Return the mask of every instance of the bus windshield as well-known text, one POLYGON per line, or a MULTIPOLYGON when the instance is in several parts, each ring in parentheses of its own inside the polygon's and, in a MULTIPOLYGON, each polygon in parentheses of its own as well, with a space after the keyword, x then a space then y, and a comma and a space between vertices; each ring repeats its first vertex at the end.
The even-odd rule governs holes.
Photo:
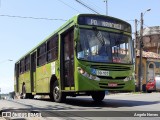
POLYGON ((128 36, 123 34, 124 33, 117 33, 109 32, 105 31, 84 29, 80 29, 80 39, 77 44, 77 58, 83 60, 94 62, 100 62, 121 63, 125 63, 127 64, 132 63, 131 54, 132 46, 132 42, 131 37, 128 36))

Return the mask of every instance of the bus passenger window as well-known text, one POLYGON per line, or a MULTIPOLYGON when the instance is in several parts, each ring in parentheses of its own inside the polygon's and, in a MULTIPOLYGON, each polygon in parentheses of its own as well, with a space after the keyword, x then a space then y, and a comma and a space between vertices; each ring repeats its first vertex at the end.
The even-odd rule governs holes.
POLYGON ((52 38, 50 38, 52 39, 48 41, 47 44, 47 61, 49 62, 53 60, 56 60, 58 57, 58 36, 52 38))
POLYGON ((46 60, 46 44, 41 45, 38 49, 38 53, 37 62, 38 66, 45 64, 46 60))
POLYGON ((24 64, 25 66, 24 60, 23 58, 20 62, 20 74, 24 72, 24 66, 25 68, 24 64))
POLYGON ((28 71, 30 68, 30 56, 26 56, 28 57, 25 57, 25 71, 28 71))

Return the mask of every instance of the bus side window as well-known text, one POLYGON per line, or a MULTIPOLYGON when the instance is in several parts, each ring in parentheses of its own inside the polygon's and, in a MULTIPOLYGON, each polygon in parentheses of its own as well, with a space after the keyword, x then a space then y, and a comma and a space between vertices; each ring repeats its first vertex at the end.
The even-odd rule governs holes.
POLYGON ((24 71, 24 63, 25 65, 24 60, 23 58, 20 62, 20 73, 21 75, 24 71))
POLYGON ((51 38, 47 43, 47 61, 49 62, 53 60, 56 60, 58 57, 58 36, 51 38))
POLYGON ((45 43, 41 45, 38 49, 37 63, 38 66, 44 65, 46 62, 46 44, 45 43))
POLYGON ((25 71, 28 71, 30 68, 30 56, 29 55, 25 57, 25 71))
POLYGON ((19 76, 19 63, 18 63, 16 64, 15 65, 15 75, 17 79, 19 76))

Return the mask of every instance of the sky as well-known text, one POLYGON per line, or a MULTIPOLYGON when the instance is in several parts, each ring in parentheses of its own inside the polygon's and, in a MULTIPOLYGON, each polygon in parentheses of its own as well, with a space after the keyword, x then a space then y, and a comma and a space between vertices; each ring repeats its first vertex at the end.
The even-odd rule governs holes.
MULTIPOLYGON (((14 90, 14 65, 17 60, 29 51, 43 40, 61 26, 65 21, 69 19, 75 15, 82 13, 95 13, 73 0, 0 0, 0 83, 1 93, 6 93, 10 92, 14 90), (34 18, 47 18, 45 19, 32 19, 34 18), (53 20, 47 20, 51 18, 53 20)), ((119 18, 128 22, 132 25, 132 30, 134 34, 135 29, 134 28, 134 20, 136 19, 140 21, 140 14, 144 12, 144 28, 154 26, 160 26, 160 14, 159 16, 160 8, 160 0, 108 0, 108 15, 119 18), (147 9, 151 9, 151 11, 145 12, 147 9)), ((81 0, 88 6, 96 11, 101 14, 106 15, 106 3, 102 0, 81 0)), ((140 27, 140 23, 138 25, 138 31, 140 27)))

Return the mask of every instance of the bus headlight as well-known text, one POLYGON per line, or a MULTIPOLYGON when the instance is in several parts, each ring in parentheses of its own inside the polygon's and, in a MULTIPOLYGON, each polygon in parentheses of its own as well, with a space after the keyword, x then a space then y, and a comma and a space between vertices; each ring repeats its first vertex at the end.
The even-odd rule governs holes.
POLYGON ((85 72, 82 68, 78 67, 78 71, 82 74, 86 73, 85 72))
POLYGON ((88 78, 88 79, 95 80, 99 81, 100 79, 96 76, 92 75, 88 73, 80 67, 77 67, 79 73, 88 78))

